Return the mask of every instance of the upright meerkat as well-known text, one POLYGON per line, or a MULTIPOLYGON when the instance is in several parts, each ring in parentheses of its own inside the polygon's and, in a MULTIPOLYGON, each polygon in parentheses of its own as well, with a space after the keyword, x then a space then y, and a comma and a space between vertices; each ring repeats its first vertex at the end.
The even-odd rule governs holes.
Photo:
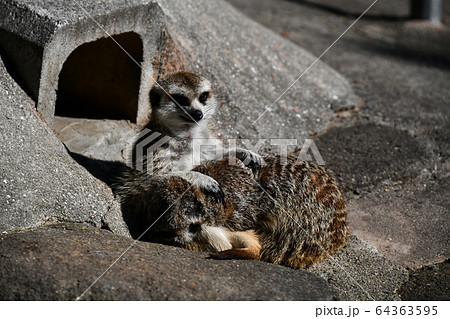
POLYGON ((121 198, 123 205, 133 211, 140 224, 146 227, 153 225, 144 236, 146 240, 174 245, 194 250, 211 252, 214 258, 235 258, 256 259, 297 268, 302 268, 310 264, 321 260, 345 244, 348 234, 344 199, 333 177, 322 167, 310 162, 297 163, 298 154, 289 155, 286 165, 281 163, 279 155, 265 157, 261 171, 254 173, 239 160, 231 161, 227 158, 217 161, 209 162, 194 168, 194 171, 210 176, 220 184, 225 194, 225 202, 219 203, 210 198, 198 187, 189 187, 189 183, 179 177, 173 176, 150 179, 138 172, 122 184, 121 198))
MULTIPOLYGON (((186 72, 178 72, 161 79, 158 84, 154 85, 150 92, 151 114, 145 129, 159 133, 159 137, 153 140, 150 145, 145 145, 146 148, 157 145, 152 154, 152 170, 147 172, 152 176, 177 176, 199 187, 204 192, 219 201, 223 200, 223 191, 217 182, 211 177, 195 171, 191 171, 194 166, 194 154, 193 146, 196 139, 208 139, 212 141, 216 140, 220 148, 220 143, 207 127, 209 120, 213 117, 217 104, 210 82, 201 76, 186 72)), ((259 155, 244 149, 236 149, 236 155, 240 160, 248 162, 248 166, 256 171, 260 168, 261 159, 259 155)), ((206 161, 215 159, 217 153, 202 148, 201 160, 206 161)), ((145 167, 149 162, 145 153, 142 159, 145 167)), ((128 179, 127 172, 124 177, 128 179)), ((133 149, 133 155, 137 150, 133 149)))

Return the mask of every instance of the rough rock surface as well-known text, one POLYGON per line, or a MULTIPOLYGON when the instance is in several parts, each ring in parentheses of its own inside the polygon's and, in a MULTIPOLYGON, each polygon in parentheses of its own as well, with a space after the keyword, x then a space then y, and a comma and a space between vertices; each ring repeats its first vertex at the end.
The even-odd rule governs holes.
POLYGON ((401 286, 398 292, 403 300, 415 300, 419 301, 430 300, 439 300, 446 301, 450 300, 450 259, 445 262, 440 264, 425 266, 420 269, 410 271, 409 275, 410 279, 401 286))
MULTIPOLYGON (((332 1, 322 0, 308 0, 304 1, 308 5, 316 6, 319 8, 340 14, 360 16, 359 15, 363 12, 371 5, 373 4, 375 0, 351 0, 351 3, 347 0, 336 0, 332 1)), ((386 5, 379 3, 373 6, 367 14, 366 18, 371 17, 382 17, 403 18, 407 18, 410 13, 410 0, 398 0, 396 1, 392 1, 392 4, 386 5)))
POLYGON ((92 158, 99 158, 106 161, 119 162, 123 162, 124 158, 121 147, 123 146, 138 133, 135 127, 128 121, 101 120, 85 119, 78 119, 67 117, 62 117, 56 116, 54 129, 60 139, 70 151, 79 154, 92 158))
POLYGON ((34 108, 34 104, 10 77, 0 60, 0 103, 1 107, 0 120, 0 232, 4 232, 33 227, 44 223, 49 220, 64 220, 78 222, 88 222, 100 227, 102 223, 102 218, 107 214, 120 215, 120 205, 114 200, 111 190, 104 184, 96 179, 71 158, 64 146, 38 116, 34 108))
POLYGON ((0 300, 74 300, 81 296, 80 300, 336 300, 339 296, 324 280, 307 271, 300 271, 262 262, 240 261, 216 261, 207 258, 208 254, 194 252, 178 248, 143 242, 135 242, 130 239, 114 235, 107 231, 81 224, 59 224, 33 230, 0 235, 0 300), (94 282, 126 249, 125 254, 89 289, 94 282))
POLYGON ((385 258, 372 246, 361 240, 355 236, 351 236, 347 244, 347 246, 322 262, 308 267, 307 270, 317 274, 338 290, 342 300, 400 300, 397 291, 407 279, 407 274, 406 270, 396 265, 385 258))
POLYGON ((441 181, 428 186, 410 183, 399 184, 375 191, 360 198, 356 198, 349 202, 349 220, 354 234, 375 246, 379 252, 400 266, 415 269, 425 265, 429 265, 443 262, 449 258, 450 247, 449 238, 450 220, 448 214, 448 201, 441 194, 450 194, 450 187, 448 183, 441 181))
MULTIPOLYGON (((258 120, 261 114, 317 59, 306 51, 242 15, 230 5, 221 1, 186 1, 162 0, 158 2, 166 15, 168 31, 185 56, 186 68, 210 78, 223 100, 217 114, 217 127, 220 135, 229 138, 298 138, 301 144, 310 134, 323 130, 334 116, 334 110, 355 106, 359 100, 353 93, 348 81, 326 65, 319 61, 308 71, 310 76, 302 78, 285 94, 258 120)), ((271 148, 267 142, 266 148, 271 148)))

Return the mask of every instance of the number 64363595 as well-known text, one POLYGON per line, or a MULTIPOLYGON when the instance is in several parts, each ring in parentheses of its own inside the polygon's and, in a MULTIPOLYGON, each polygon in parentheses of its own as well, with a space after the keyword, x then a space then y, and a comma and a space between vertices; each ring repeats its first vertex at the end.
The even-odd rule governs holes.
POLYGON ((432 316, 437 315, 437 306, 416 306, 380 306, 376 307, 376 315, 386 315, 390 316, 403 315, 409 316, 432 315, 432 316))

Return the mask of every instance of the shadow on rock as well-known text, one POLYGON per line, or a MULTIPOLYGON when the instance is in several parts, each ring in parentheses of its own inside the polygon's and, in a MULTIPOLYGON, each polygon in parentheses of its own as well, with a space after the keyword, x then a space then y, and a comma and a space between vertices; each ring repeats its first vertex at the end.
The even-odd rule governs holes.
POLYGON ((445 301, 450 299, 450 288, 449 284, 450 280, 450 259, 448 259, 443 263, 430 266, 426 266, 418 270, 410 271, 408 280, 400 287, 399 292, 402 300, 415 300, 419 301, 432 300, 436 301, 439 300, 445 301))
POLYGON ((82 166, 92 175, 105 183, 114 191, 113 187, 127 167, 124 163, 116 161, 109 161, 96 159, 92 158, 73 152, 66 148, 71 157, 80 165, 82 166))
MULTIPOLYGON (((67 150, 72 157, 78 164, 82 166, 91 174, 108 185, 111 189, 114 195, 117 196, 117 188, 121 176, 125 171, 131 169, 124 164, 124 163, 116 161, 110 161, 95 159, 67 150)), ((126 202, 120 201, 123 220, 127 226, 130 234, 133 239, 138 239, 146 230, 146 228, 136 221, 126 202)))
POLYGON ((410 180, 419 174, 422 163, 427 161, 427 152, 416 139, 407 132, 393 128, 374 124, 361 124, 346 128, 333 128, 315 140, 316 144, 329 168, 331 168, 345 191, 353 191, 358 188, 370 188, 379 184, 384 180, 401 181, 410 180))

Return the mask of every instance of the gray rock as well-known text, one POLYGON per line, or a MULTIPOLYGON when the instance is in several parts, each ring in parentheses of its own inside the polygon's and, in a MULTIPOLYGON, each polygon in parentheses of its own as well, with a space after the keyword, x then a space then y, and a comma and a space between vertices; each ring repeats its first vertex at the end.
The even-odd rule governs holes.
POLYGON ((441 195, 450 193, 450 184, 447 179, 433 182, 428 181, 427 184, 412 183, 386 184, 384 189, 373 192, 361 198, 353 198, 348 202, 349 212, 348 218, 354 234, 376 247, 379 252, 398 265, 412 269, 416 269, 424 265, 444 262, 450 254, 449 231, 450 227, 449 212, 447 204, 448 200, 441 195))
POLYGON ((116 215, 120 214, 120 204, 114 200, 111 190, 104 184, 96 179, 70 157, 66 150, 51 130, 39 117, 33 107, 34 103, 18 86, 10 77, 0 60, 0 102, 2 106, 0 114, 0 187, 0 232, 5 232, 38 226, 49 220, 62 220, 78 222, 88 222, 100 227, 102 223, 102 217, 108 213, 116 215))
POLYGON ((329 300, 336 300, 339 296, 324 280, 309 272, 296 270, 267 263, 235 260, 223 261, 207 259, 207 254, 156 244, 140 242, 114 235, 107 231, 80 224, 60 224, 34 230, 0 235, 0 300, 74 300, 83 294, 81 300, 329 300), (125 254, 94 284, 95 280, 128 248, 125 254))
POLYGON ((366 124, 359 124, 349 127, 334 127, 314 140, 328 168, 332 169, 337 176, 342 187, 348 191, 352 191, 356 188, 360 188, 364 191, 370 190, 381 183, 388 180, 395 182, 407 182, 420 175, 420 169, 424 162, 428 162, 429 154, 425 147, 406 131, 386 126, 370 123, 366 124))
POLYGON ((400 287, 408 278, 406 270, 394 264, 378 253, 374 247, 366 243, 355 236, 351 236, 347 244, 347 246, 322 262, 308 267, 307 270, 317 274, 338 290, 343 300, 401 300, 397 292, 400 287))
POLYGON ((446 260, 445 262, 439 264, 426 266, 416 270, 411 271, 409 274, 409 280, 402 285, 398 291, 403 301, 404 300, 415 300, 420 301, 431 300, 438 301, 436 300, 446 301, 450 301, 450 260, 446 260))
POLYGON ((81 119, 55 116, 54 129, 60 139, 70 151, 87 157, 94 158, 106 161, 119 162, 123 162, 125 154, 122 152, 128 141, 132 139, 138 132, 135 126, 128 121, 101 120, 87 119, 81 119))
MULTIPOLYGON (((323 130, 334 116, 333 104, 336 109, 354 106, 359 102, 346 79, 320 61, 316 64, 272 106, 285 90, 317 59, 308 52, 244 16, 230 5, 222 1, 182 1, 160 0, 159 2, 167 18, 167 28, 175 43, 177 43, 185 57, 185 67, 212 80, 222 99, 221 105, 218 111, 216 127, 222 137, 251 139, 260 138, 297 138, 300 145, 310 134, 323 130), (270 105, 271 110, 257 120, 270 105)), ((268 149, 270 145, 268 140, 264 147, 268 149)))
MULTIPOLYGON (((343 14, 348 14, 359 15, 375 2, 375 0, 336 0, 332 1, 322 0, 307 0, 311 5, 315 5, 323 9, 327 9, 333 12, 337 12, 343 14)), ((389 2, 383 1, 378 1, 368 12, 367 16, 384 17, 391 17, 395 18, 408 17, 410 16, 410 0, 398 0, 389 2)))

